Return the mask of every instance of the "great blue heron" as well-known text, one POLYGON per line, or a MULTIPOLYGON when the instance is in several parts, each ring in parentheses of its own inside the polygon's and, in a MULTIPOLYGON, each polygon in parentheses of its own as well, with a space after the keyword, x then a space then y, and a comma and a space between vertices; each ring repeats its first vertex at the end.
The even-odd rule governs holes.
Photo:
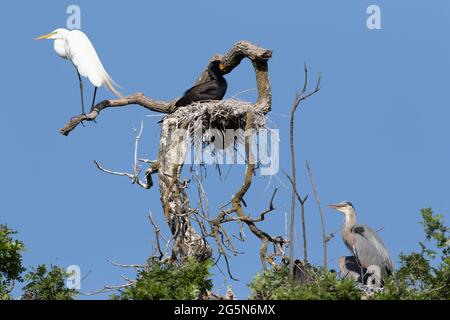
POLYGON ((341 271, 347 271, 353 277, 364 283, 367 279, 367 275, 373 273, 379 278, 377 282, 381 284, 383 279, 393 272, 393 263, 381 239, 373 229, 366 225, 356 224, 356 213, 352 203, 346 201, 337 204, 329 205, 328 207, 342 212, 345 216, 345 221, 342 234, 343 240, 345 244, 354 255, 354 259, 348 258, 340 258, 341 271))

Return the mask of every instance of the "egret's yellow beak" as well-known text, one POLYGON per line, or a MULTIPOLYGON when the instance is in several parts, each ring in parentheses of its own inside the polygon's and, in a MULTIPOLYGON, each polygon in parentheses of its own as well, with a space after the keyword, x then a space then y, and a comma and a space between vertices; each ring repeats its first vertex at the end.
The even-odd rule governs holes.
POLYGON ((36 38, 33 40, 38 40, 47 39, 51 37, 54 33, 50 33, 36 38))

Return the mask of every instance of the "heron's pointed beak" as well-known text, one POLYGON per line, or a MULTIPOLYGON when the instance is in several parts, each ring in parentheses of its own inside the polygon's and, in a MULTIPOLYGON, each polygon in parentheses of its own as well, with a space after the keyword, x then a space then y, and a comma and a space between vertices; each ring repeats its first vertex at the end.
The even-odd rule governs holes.
POLYGON ((53 34, 54 33, 48 33, 50 34, 46 34, 36 38, 33 40, 39 40, 46 39, 50 38, 53 34))
POLYGON ((345 205, 339 204, 331 204, 327 206, 328 208, 338 210, 344 206, 345 205))

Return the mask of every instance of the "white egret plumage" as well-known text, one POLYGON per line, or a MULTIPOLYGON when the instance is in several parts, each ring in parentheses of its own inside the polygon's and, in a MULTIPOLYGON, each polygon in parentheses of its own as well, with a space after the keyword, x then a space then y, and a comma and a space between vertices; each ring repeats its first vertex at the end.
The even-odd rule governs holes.
POLYGON ((54 50, 59 57, 69 60, 76 68, 80 85, 82 108, 82 113, 85 114, 84 105, 82 76, 87 78, 95 88, 92 103, 92 107, 94 107, 97 90, 100 87, 104 86, 120 98, 122 96, 117 89, 118 86, 112 79, 106 71, 102 64, 94 47, 86 34, 79 30, 74 30, 70 31, 63 28, 59 28, 50 33, 37 38, 35 40, 47 39, 54 40, 54 50))

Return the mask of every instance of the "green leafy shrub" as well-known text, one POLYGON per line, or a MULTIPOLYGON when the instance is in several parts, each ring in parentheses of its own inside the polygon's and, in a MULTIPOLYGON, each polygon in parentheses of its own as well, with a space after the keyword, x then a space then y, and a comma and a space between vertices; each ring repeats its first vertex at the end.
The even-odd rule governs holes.
POLYGON ((419 242, 420 252, 413 252, 409 254, 400 254, 400 266, 394 275, 385 281, 385 287, 382 292, 375 294, 374 299, 415 299, 450 300, 450 244, 449 229, 444 223, 442 215, 435 215, 431 208, 421 209, 422 220, 421 224, 424 226, 425 238, 425 242, 419 242))
POLYGON ((23 289, 23 293, 22 300, 73 300, 76 295, 76 291, 72 289, 68 289, 65 284, 65 281, 70 275, 66 273, 64 269, 56 266, 50 266, 50 270, 48 271, 46 265, 40 265, 33 271, 25 275, 25 280, 27 281, 27 285, 23 289))
POLYGON ((143 270, 138 274, 137 281, 134 285, 125 289, 119 296, 115 295, 111 299, 134 300, 193 300, 202 299, 205 295, 207 290, 211 290, 212 286, 209 271, 211 265, 211 261, 201 262, 192 259, 179 265, 167 264, 159 262, 150 262, 149 266, 143 270))
POLYGON ((435 215, 431 208, 421 210, 422 219, 425 235, 425 241, 419 242, 420 252, 413 252, 409 254, 402 253, 399 257, 400 265, 394 274, 385 280, 384 289, 371 293, 361 290, 361 286, 357 286, 353 280, 337 278, 335 274, 325 272, 321 269, 309 267, 310 281, 303 285, 292 281, 289 277, 289 272, 287 266, 280 266, 257 275, 250 284, 251 294, 250 299, 339 299, 407 299, 411 300, 424 299, 450 300, 450 244, 449 229, 444 223, 442 215, 435 215))
POLYGON ((25 269, 22 265, 22 255, 21 255, 25 248, 23 243, 18 240, 14 240, 12 236, 17 233, 9 228, 5 225, 0 225, 0 300, 10 299, 10 293, 14 287, 16 281, 20 282, 23 280, 21 276, 25 269))
MULTIPOLYGON (((430 207, 421 211, 425 240, 419 243, 420 250, 408 254, 402 253, 399 257, 399 266, 394 274, 385 280, 384 289, 368 295, 352 279, 339 279, 335 273, 327 272, 320 268, 310 266, 304 267, 309 279, 302 284, 290 280, 288 266, 281 265, 256 275, 250 285, 251 291, 250 299, 272 300, 277 299, 319 300, 324 299, 342 300, 347 299, 423 299, 450 300, 450 244, 449 229, 444 223, 443 215, 434 215, 430 207)), ((210 275, 211 261, 199 262, 194 259, 181 264, 169 264, 153 261, 143 270, 138 273, 136 283, 110 298, 112 299, 135 300, 192 300, 205 298, 207 291, 213 289, 210 275)), ((12 237, 17 233, 4 225, 0 225, 0 299, 12 299, 10 294, 16 282, 26 282, 23 291, 22 299, 44 300, 61 300, 74 299, 77 291, 66 288, 65 281, 69 275, 61 268, 52 265, 48 271, 44 264, 24 276, 25 269, 22 265, 22 254, 25 245, 12 237)))
POLYGON ((250 285, 251 291, 251 295, 249 299, 258 300, 334 300, 357 299, 361 299, 362 295, 362 291, 356 287, 356 283, 351 280, 340 280, 335 273, 330 272, 326 272, 322 269, 318 268, 307 267, 307 271, 310 279, 306 284, 300 284, 290 279, 288 266, 282 265, 277 267, 256 275, 250 285))

